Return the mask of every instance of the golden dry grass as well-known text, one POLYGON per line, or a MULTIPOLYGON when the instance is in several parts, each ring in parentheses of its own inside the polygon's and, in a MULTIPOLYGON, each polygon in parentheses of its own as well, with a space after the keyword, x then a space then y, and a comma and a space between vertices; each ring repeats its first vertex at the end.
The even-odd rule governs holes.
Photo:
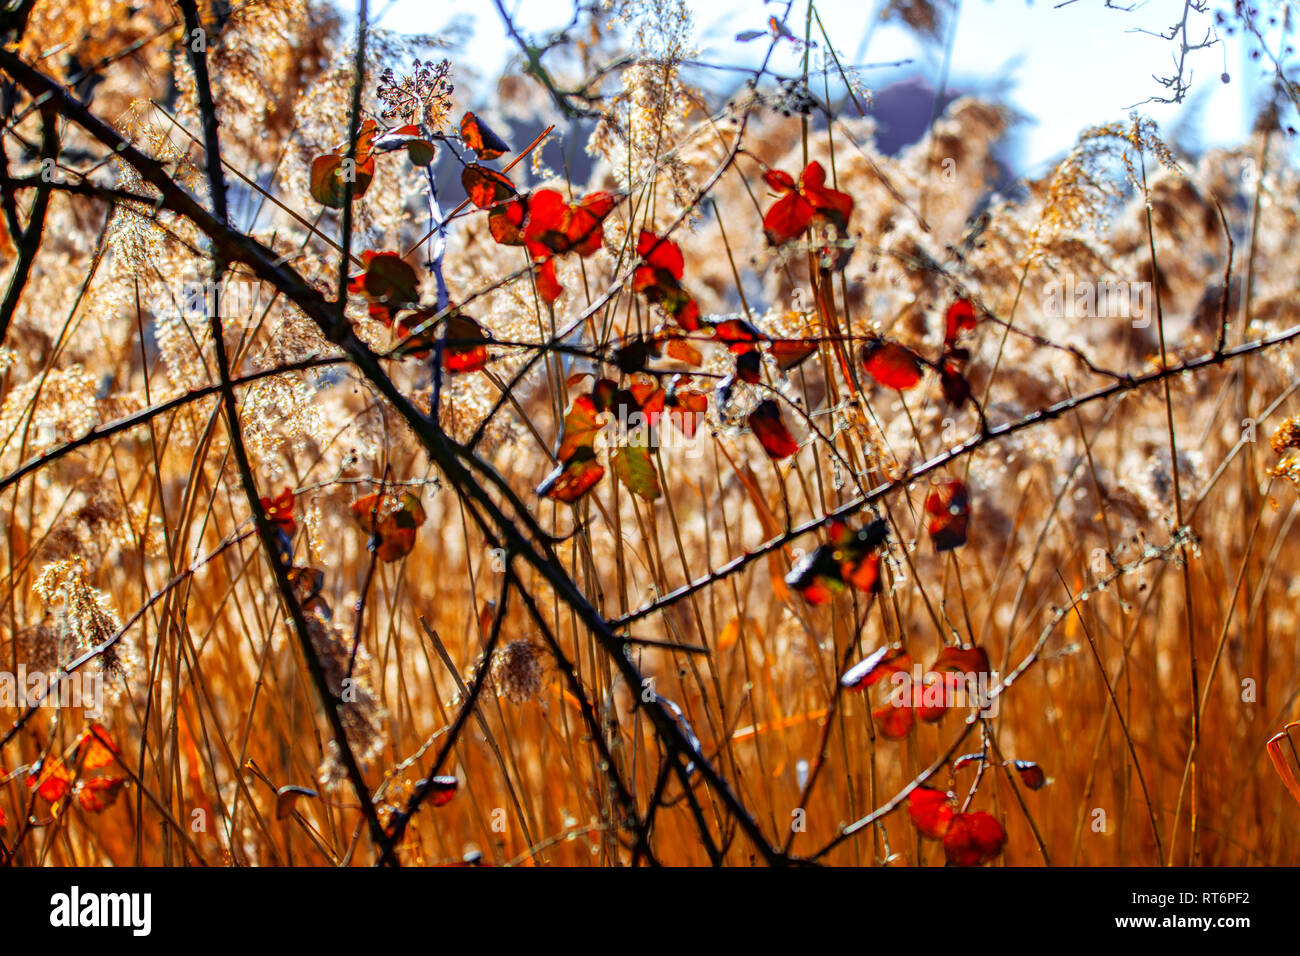
MULTIPOLYGON (((704 653, 631 645, 647 687, 627 686, 594 635, 531 569, 515 565, 577 672, 643 817, 658 795, 649 847, 660 864, 747 864, 761 858, 702 774, 658 782, 665 751, 636 701, 648 688, 676 706, 772 845, 838 865, 943 865, 945 855, 898 808, 836 843, 844 827, 886 808, 938 758, 983 752, 984 764, 940 765, 929 781, 1003 821, 1008 838, 997 865, 1295 864, 1300 811, 1270 763, 1264 744, 1299 712, 1297 484, 1268 439, 1297 410, 1294 287, 1299 182, 1280 132, 1268 123, 1240 149, 1175 160, 1152 129, 1132 121, 1089 132, 1053 173, 981 208, 1008 115, 988 102, 955 102, 925 139, 895 158, 878 154, 852 99, 838 121, 780 113, 790 101, 739 94, 720 108, 683 84, 690 29, 678 4, 665 0, 584 52, 604 58, 620 43, 650 58, 625 71, 586 146, 598 160, 590 183, 567 184, 534 152, 515 182, 627 190, 595 257, 560 264, 566 294, 550 313, 533 292, 522 251, 492 244, 481 212, 453 220, 444 267, 451 292, 502 342, 539 343, 571 325, 589 350, 662 321, 627 289, 585 315, 632 261, 628 238, 684 220, 685 283, 707 315, 740 312, 769 334, 821 336, 818 354, 789 375, 765 366, 802 450, 773 464, 737 415, 711 411, 697 457, 666 448, 658 460, 664 495, 646 503, 609 475, 575 508, 538 498, 583 359, 548 354, 486 426, 479 450, 559 541, 557 560, 606 619, 622 617, 878 487, 899 482, 872 504, 892 527, 880 596, 847 592, 816 608, 782 583, 793 562, 827 538, 821 527, 632 624, 634 637, 704 649, 704 653), (896 640, 926 665, 948 644, 979 644, 1002 676, 1034 657, 986 723, 957 712, 886 741, 870 714, 883 692, 834 693, 843 665, 896 640), (981 430, 979 415, 944 404, 934 372, 908 393, 847 380, 834 343, 876 333, 933 355, 947 304, 962 293, 989 313, 970 335, 969 379, 991 425, 1026 423, 911 479, 910 473, 981 430), (855 201, 853 258, 816 301, 811 256, 764 242, 762 162, 793 173, 820 159, 855 201), (1051 282, 1147 282, 1159 275, 1160 311, 1146 326, 1124 317, 1068 318, 1049 307, 1051 282), (964 479, 973 499, 969 543, 936 555, 925 528, 924 498, 939 478, 964 479), (1235 356, 1129 389, 1131 378, 1215 352, 1223 314, 1235 356), (1008 763, 1037 761, 1050 780, 1033 792, 1008 763)), ((0 750, 1 855, 20 865, 322 865, 374 863, 378 855, 335 760, 319 697, 262 555, 214 388, 218 373, 206 320, 178 315, 185 283, 207 275, 200 230, 176 216, 55 191, 40 252, 0 353, 0 512, 4 521, 0 662, 10 671, 63 665, 126 621, 101 723, 121 750, 110 771, 129 781, 117 803, 101 813, 40 797, 27 783, 79 739, 87 722, 77 709, 38 711, 0 750), (88 429, 175 400, 143 425, 82 444, 88 429), (34 587, 60 561, 78 560, 63 591, 34 587), (311 787, 290 807, 276 791, 311 787)), ((241 428, 261 494, 295 489, 296 562, 324 572, 312 645, 335 668, 361 636, 350 736, 385 824, 408 800, 466 696, 503 592, 502 556, 390 406, 349 365, 262 376, 239 389, 241 428), (386 480, 418 494, 428 516, 408 557, 374 565, 349 506, 386 480)), ((455 799, 414 815, 397 857, 408 866, 481 858, 523 865, 627 865, 636 855, 581 709, 521 599, 510 596, 501 628, 502 657, 442 772, 460 781, 455 799)), ((338 276, 337 219, 308 195, 309 161, 345 138, 352 74, 347 30, 295 0, 243 4, 209 51, 235 221, 329 295, 338 276)), ((194 81, 167 4, 110 22, 98 3, 70 3, 29 25, 22 57, 65 41, 84 64, 152 35, 139 52, 106 67, 91 109, 202 192, 204 161, 194 81)), ((337 354, 305 315, 237 268, 226 289, 232 375, 337 354)), ((353 249, 408 249, 427 229, 423 179, 396 154, 357 206, 353 249)), ((530 351, 498 347, 490 370, 447 382, 441 424, 460 441, 473 434, 530 351)), ((494 121, 554 110, 545 89, 511 74, 498 84, 494 121)), ((34 113, 9 130, 10 175, 32 175, 42 128, 34 113)), ((411 48, 376 31, 367 74, 410 69, 411 48)), ((427 409, 432 387, 426 364, 392 363, 399 387, 427 409)), ((387 347, 390 333, 353 300, 347 311, 362 339, 387 347)), ((144 186, 128 165, 107 165, 91 180, 131 191, 144 186)), ((708 344, 702 374, 728 375, 735 357, 708 344)), ((100 157, 104 150, 69 124, 62 147, 100 157)), ((741 408, 768 393, 742 388, 741 408)), ((367 116, 382 109, 366 82, 367 116)))

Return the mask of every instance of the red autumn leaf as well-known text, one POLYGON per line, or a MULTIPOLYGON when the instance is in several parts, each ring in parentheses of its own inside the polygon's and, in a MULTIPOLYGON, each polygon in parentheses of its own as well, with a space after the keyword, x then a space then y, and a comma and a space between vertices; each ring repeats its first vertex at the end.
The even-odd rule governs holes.
POLYGON ((294 501, 294 495, 291 489, 286 487, 281 493, 273 498, 267 497, 261 497, 260 503, 267 520, 278 527, 281 532, 291 537, 296 532, 296 522, 293 515, 294 501))
POLYGON ((986 651, 977 646, 963 647, 948 645, 943 648, 930 670, 937 673, 948 673, 964 675, 989 674, 991 669, 986 651))
MULTIPOLYGON (((946 693, 949 686, 940 674, 929 672, 923 676, 916 709, 918 718, 927 723, 939 722, 949 709, 946 699, 946 693)), ((914 687, 912 693, 917 694, 914 687)))
POLYGON ((989 813, 982 811, 953 814, 943 839, 945 857, 948 863, 955 866, 979 866, 992 860, 1001 852, 1006 840, 1006 834, 1001 824, 989 813))
POLYGON ((563 293, 563 287, 559 282, 555 270, 554 258, 548 255, 539 262, 535 276, 535 280, 538 293, 545 302, 553 305, 563 293))
POLYGON ((860 357, 865 371, 880 384, 886 387, 901 391, 911 389, 921 381, 924 366, 916 353, 902 345, 873 337, 861 346, 860 357))
MULTIPOLYGON (((377 316, 391 326, 397 340, 391 354, 395 357, 412 357, 420 359, 428 358, 435 346, 438 335, 431 322, 438 314, 437 310, 428 309, 415 311, 394 320, 388 310, 384 309, 384 316, 377 316)), ((376 314, 372 305, 372 315, 376 314)))
MULTIPOLYGON (((17 254, 17 250, 13 243, 4 217, 0 215, 0 260, 13 259, 17 254)), ((0 826, 4 826, 1 821, 0 826)))
POLYGON ((458 791, 459 783, 457 777, 450 775, 434 776, 429 782, 429 791, 428 802, 434 807, 439 807, 449 804, 458 791))
POLYGON ((511 180, 502 173, 476 163, 470 163, 463 169, 461 176, 461 181, 471 202, 479 208, 489 208, 517 197, 517 191, 511 180))
POLYGON ((837 558, 834 545, 821 545, 812 552, 803 556, 793 567, 785 579, 786 585, 801 594, 805 600, 814 605, 827 604, 844 586, 840 562, 837 558))
POLYGON ((815 212, 814 208, 808 200, 796 193, 791 192, 777 200, 764 216, 763 225, 765 236, 772 245, 780 246, 800 236, 811 225, 815 212))
POLYGON ((905 738, 914 724, 914 716, 912 708, 907 706, 897 706, 891 702, 873 710, 872 714, 877 729, 884 738, 892 740, 897 740, 905 738))
POLYGON ((940 381, 942 393, 946 402, 960 410, 972 398, 972 389, 970 383, 961 372, 959 366, 945 357, 945 361, 941 364, 940 375, 940 381))
POLYGON ((977 323, 974 305, 968 298, 957 298, 948 308, 945 317, 945 347, 952 346, 962 331, 974 329, 977 323))
POLYGON ((713 324, 714 335, 719 340, 727 344, 731 351, 739 353, 749 351, 757 344, 767 340, 767 336, 748 321, 742 318, 732 318, 713 324))
POLYGON ((577 202, 571 204, 556 190, 542 189, 530 194, 528 216, 524 226, 524 239, 530 253, 538 259, 548 253, 561 254, 575 251, 584 258, 598 250, 603 240, 603 221, 613 209, 618 199, 614 194, 602 191, 589 194, 577 202))
POLYGON ((926 786, 918 786, 908 794, 908 813, 922 835, 934 839, 942 839, 947 832, 954 814, 953 806, 948 793, 926 786))
POLYGON ((426 519, 426 514, 418 497, 408 491, 399 495, 389 492, 377 492, 358 499, 350 506, 353 518, 361 529, 370 535, 378 557, 385 562, 396 561, 410 553, 414 546, 418 529, 426 519))
POLYGON ((783 459, 795 454, 799 447, 783 422, 780 408, 774 399, 766 399, 760 403, 748 417, 749 426, 762 445, 768 456, 776 460, 783 459))
POLYGON ((488 222, 490 234, 498 244, 513 246, 521 246, 525 244, 523 227, 528 211, 528 202, 526 196, 516 196, 489 210, 488 222))
MULTIPOLYGON (((4 809, 0 807, 0 830, 4 829, 7 821, 4 809)), ((0 223, 0 232, 3 232, 4 228, 2 223, 0 223)))
POLYGON ((825 171, 819 162, 811 161, 800 176, 799 190, 808 200, 817 214, 829 218, 841 231, 846 227, 854 206, 852 197, 848 194, 825 185, 826 176, 825 171))
POLYGON ((931 516, 927 526, 937 553, 950 550, 966 544, 970 509, 969 497, 965 484, 959 480, 952 480, 935 485, 926 497, 925 510, 931 516))
POLYGON ((596 459, 594 449, 589 446, 582 446, 566 461, 557 467, 536 489, 538 495, 569 503, 577 500, 598 482, 605 472, 605 468, 596 459))
POLYGON ((781 245, 798 237, 819 217, 832 224, 838 232, 843 233, 853 210, 853 200, 849 194, 827 187, 825 170, 818 161, 812 161, 806 166, 796 185, 790 175, 778 170, 768 170, 763 177, 770 187, 785 193, 768 211, 763 220, 765 235, 772 245, 781 245))
POLYGON ((910 656, 900 642, 883 646, 851 668, 840 679, 841 686, 850 689, 861 689, 874 685, 883 678, 895 672, 905 672, 913 666, 910 656))
POLYGON ((643 294, 649 302, 657 304, 685 330, 694 331, 700 327, 698 306, 690 294, 684 290, 680 283, 684 270, 684 260, 678 244, 643 229, 638 236, 637 254, 646 261, 636 267, 633 274, 633 291, 643 294))
POLYGON ((460 133, 462 141, 480 158, 490 160, 498 158, 510 149, 507 143, 497 135, 472 112, 465 112, 460 124, 460 133))
POLYGON ((98 813, 108 809, 117 799, 125 783, 125 777, 100 776, 85 780, 79 783, 76 791, 78 804, 86 811, 98 813))
POLYGON ((736 362, 736 377, 742 381, 751 384, 756 384, 760 382, 761 378, 762 361, 759 351, 751 350, 738 354, 736 362))
POLYGON ((442 359, 444 368, 451 373, 462 373, 478 371, 486 367, 489 358, 487 348, 490 337, 481 324, 472 318, 458 313, 451 315, 447 320, 446 333, 446 344, 442 359))
POLYGON ((839 521, 832 523, 830 530, 830 542, 821 546, 798 561, 784 580, 787 585, 802 594, 805 599, 814 604, 826 603, 847 584, 867 592, 875 590, 878 582, 880 556, 877 551, 887 536, 887 522, 878 520, 860 529, 852 530, 839 521))
POLYGON ((662 273, 675 281, 680 281, 684 273, 684 258, 679 246, 671 240, 659 237, 647 230, 642 230, 638 236, 637 254, 646 261, 636 269, 634 276, 634 288, 638 292, 657 281, 656 273, 662 273))
POLYGON ((29 777, 28 785, 35 788, 37 792, 42 798, 51 803, 55 803, 68 794, 74 774, 56 757, 45 760, 36 778, 29 777))
POLYGON ((694 332, 702 328, 702 324, 699 307, 695 300, 687 295, 683 300, 672 302, 672 309, 665 305, 666 310, 685 331, 694 332))
POLYGON ((98 769, 112 765, 118 750, 106 729, 101 724, 93 724, 81 736, 78 743, 81 752, 80 763, 83 769, 90 770, 98 769))
POLYGON ((769 169, 764 172, 763 177, 764 181, 772 188, 780 192, 792 192, 796 191, 796 182, 790 174, 778 169, 769 169))
POLYGON ((1041 789, 1046 783, 1045 773, 1036 762, 1024 760, 1014 760, 1014 766, 1025 786, 1034 791, 1041 789))

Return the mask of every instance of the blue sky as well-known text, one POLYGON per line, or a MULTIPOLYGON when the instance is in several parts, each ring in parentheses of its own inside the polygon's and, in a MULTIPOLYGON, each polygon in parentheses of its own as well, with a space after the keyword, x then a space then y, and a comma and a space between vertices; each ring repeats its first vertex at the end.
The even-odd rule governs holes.
MULTIPOLYGON (((1259 94, 1266 84, 1265 61, 1250 62, 1248 45, 1239 37, 1223 37, 1220 44, 1191 55, 1192 93, 1181 107, 1140 102, 1166 93, 1151 75, 1172 73, 1175 44, 1151 34, 1167 31, 1182 15, 1183 0, 1137 0, 1131 12, 1106 8, 1104 1, 963 0, 955 32, 949 88, 987 88, 997 82, 1007 103, 1029 118, 1020 130, 1017 174, 1038 174, 1072 145, 1078 132, 1088 125, 1121 119, 1136 105, 1165 129, 1184 120, 1195 142, 1207 146, 1237 144, 1249 131, 1259 94), (1225 85, 1219 78, 1225 71, 1232 80, 1225 85)), ((434 32, 457 20, 472 28, 467 57, 487 76, 497 72, 513 50, 491 0, 371 0, 371 16, 380 26, 406 32, 434 32)), ((767 16, 784 6, 756 0, 690 0, 702 59, 744 64, 760 58, 766 43, 736 44, 733 39, 738 30, 762 28, 767 16)), ((876 29, 860 64, 911 59, 905 67, 864 71, 869 86, 879 87, 918 74, 935 85, 942 72, 942 50, 921 43, 905 28, 889 25, 876 29)), ((841 55, 851 59, 858 50, 871 14, 883 0, 818 0, 817 9, 841 55)), ((565 23, 572 9, 568 0, 504 0, 521 29, 539 31, 565 23)), ((772 66, 795 73, 796 52, 787 44, 772 66)), ((1212 21, 1208 14, 1189 22, 1191 38, 1198 41, 1212 21)), ((803 1, 796 0, 792 26, 803 22, 803 1)), ((343 0, 339 6, 355 11, 355 3, 343 0)))

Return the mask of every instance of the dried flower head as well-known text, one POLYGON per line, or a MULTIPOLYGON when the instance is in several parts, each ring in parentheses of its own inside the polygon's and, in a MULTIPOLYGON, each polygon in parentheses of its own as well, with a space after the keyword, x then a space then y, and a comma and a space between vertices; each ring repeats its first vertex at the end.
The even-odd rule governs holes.
POLYGON ((1278 463, 1265 471, 1270 477, 1286 479, 1300 485, 1300 416, 1294 416, 1283 421, 1271 438, 1270 443, 1275 454, 1279 455, 1278 463))
POLYGON ((491 665, 491 675, 498 694, 515 703, 522 703, 535 697, 540 692, 545 671, 545 662, 541 647, 528 640, 522 639, 510 642, 496 652, 491 665))
MULTIPOLYGON (((60 648, 75 655, 105 644, 121 630, 121 623, 117 615, 108 605, 108 597, 89 583, 83 557, 78 556, 49 563, 43 567, 33 586, 47 608, 59 606, 58 620, 61 633, 60 648)), ((100 668, 107 674, 124 675, 130 670, 123 645, 120 640, 102 651, 97 658, 100 668)))
POLYGON ((421 124, 429 131, 444 129, 452 107, 451 95, 455 89, 449 78, 452 65, 446 58, 435 64, 416 59, 411 72, 399 78, 390 67, 381 73, 376 94, 383 106, 381 117, 387 120, 399 119, 403 124, 421 124))

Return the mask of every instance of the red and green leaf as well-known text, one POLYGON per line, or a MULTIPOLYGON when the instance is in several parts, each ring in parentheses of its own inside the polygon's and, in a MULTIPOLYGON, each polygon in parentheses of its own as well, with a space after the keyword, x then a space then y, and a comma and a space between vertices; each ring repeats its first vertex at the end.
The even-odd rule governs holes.
POLYGON ((646 501, 652 501, 661 495, 659 478, 648 447, 642 443, 630 443, 615 450, 611 456, 611 465, 617 478, 634 493, 646 501))

